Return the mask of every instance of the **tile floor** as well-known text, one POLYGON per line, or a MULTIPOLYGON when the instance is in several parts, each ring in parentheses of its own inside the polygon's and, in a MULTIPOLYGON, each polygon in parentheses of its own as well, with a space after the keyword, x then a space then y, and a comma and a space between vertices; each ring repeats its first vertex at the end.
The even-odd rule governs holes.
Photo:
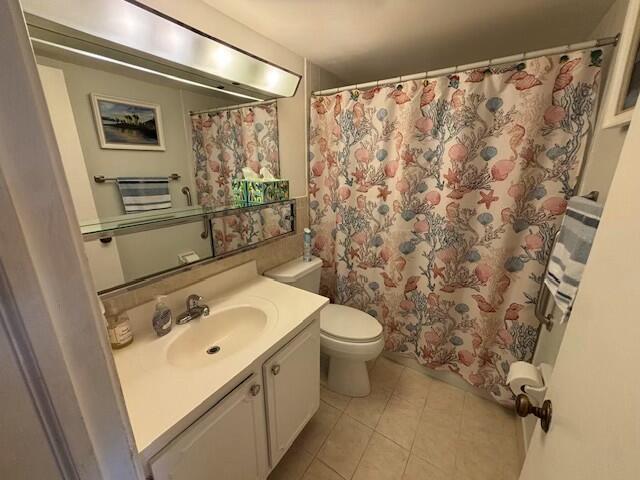
POLYGON ((320 408, 270 476, 270 480, 517 480, 521 465, 516 436, 516 416, 497 404, 380 357, 370 371, 372 393, 366 398, 348 398, 322 387, 320 408))

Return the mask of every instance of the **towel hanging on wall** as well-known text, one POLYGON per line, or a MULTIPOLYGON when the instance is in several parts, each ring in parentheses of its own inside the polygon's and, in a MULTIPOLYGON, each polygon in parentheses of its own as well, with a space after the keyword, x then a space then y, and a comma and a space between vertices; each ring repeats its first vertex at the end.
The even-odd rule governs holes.
POLYGON ((172 206, 167 177, 118 177, 116 181, 121 195, 125 213, 134 213, 144 211, 166 209, 172 206))
POLYGON ((568 203, 566 213, 559 231, 558 238, 552 251, 546 275, 544 280, 545 284, 553 296, 556 304, 562 313, 561 323, 568 319, 576 295, 602 213, 602 205, 583 197, 572 197, 568 203))

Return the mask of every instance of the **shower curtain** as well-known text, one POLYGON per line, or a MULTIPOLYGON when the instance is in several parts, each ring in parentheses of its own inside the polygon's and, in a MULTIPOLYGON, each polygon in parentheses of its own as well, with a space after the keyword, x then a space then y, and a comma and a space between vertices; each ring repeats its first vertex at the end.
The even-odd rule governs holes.
POLYGON ((207 113, 199 113, 191 115, 192 127, 192 146, 195 163, 195 176, 198 204, 207 207, 232 204, 233 198, 231 190, 231 180, 237 178, 242 178, 242 167, 249 167, 257 173, 265 166, 276 178, 279 174, 278 128, 276 103, 272 102, 262 105, 257 105, 207 113))
POLYGON ((532 359, 539 325, 533 314, 535 300, 549 252, 569 197, 573 194, 596 108, 602 49, 538 58, 507 66, 499 66, 421 81, 413 81, 310 98, 310 206, 314 253, 323 259, 322 292, 336 302, 356 307, 376 317, 383 324, 386 350, 412 355, 429 368, 453 371, 473 385, 488 390, 498 401, 507 402, 513 398, 504 381, 512 361, 532 359))

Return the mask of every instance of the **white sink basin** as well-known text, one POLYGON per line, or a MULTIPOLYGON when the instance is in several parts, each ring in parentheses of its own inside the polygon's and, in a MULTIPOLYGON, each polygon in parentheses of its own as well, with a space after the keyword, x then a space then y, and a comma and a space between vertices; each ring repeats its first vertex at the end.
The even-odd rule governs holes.
POLYGON ((270 324, 268 314, 263 309, 248 305, 228 307, 211 311, 209 315, 192 321, 185 325, 175 327, 178 334, 168 346, 166 353, 167 361, 174 366, 186 368, 196 368, 208 366, 222 358, 241 351, 249 346, 261 336, 270 324))

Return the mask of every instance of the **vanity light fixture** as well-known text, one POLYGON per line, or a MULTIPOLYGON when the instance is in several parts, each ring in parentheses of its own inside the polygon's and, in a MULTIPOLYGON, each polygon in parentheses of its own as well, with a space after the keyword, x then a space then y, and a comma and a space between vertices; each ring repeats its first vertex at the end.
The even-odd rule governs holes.
POLYGON ((262 101, 263 99, 224 89, 224 87, 214 87, 208 85, 154 70, 138 65, 133 64, 105 56, 83 50, 36 38, 31 38, 32 43, 55 48, 94 59, 103 61, 128 68, 158 76, 192 86, 224 93, 236 97, 258 101, 262 101))
POLYGON ((226 93, 246 100, 261 100, 294 96, 301 81, 300 75, 227 43, 135 0, 21 0, 30 36, 37 54, 68 52, 81 55, 181 82, 188 85, 226 93))

